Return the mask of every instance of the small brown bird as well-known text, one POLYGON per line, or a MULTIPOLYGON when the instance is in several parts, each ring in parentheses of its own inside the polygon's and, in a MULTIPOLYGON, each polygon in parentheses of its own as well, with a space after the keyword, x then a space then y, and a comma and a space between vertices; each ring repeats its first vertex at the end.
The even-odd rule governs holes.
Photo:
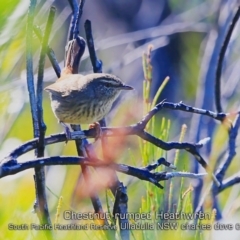
POLYGON ((106 116, 110 110, 113 103, 119 95, 121 90, 132 90, 133 88, 122 83, 120 79, 114 75, 103 73, 93 73, 85 76, 78 74, 67 74, 62 77, 55 83, 45 88, 50 94, 51 102, 51 106, 54 113, 58 120, 63 123, 76 124, 88 124, 92 123, 97 122, 106 116))

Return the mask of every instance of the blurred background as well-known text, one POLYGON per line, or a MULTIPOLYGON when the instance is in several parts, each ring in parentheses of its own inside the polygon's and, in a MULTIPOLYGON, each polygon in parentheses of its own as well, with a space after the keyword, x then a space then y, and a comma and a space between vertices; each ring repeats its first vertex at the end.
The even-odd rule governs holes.
MULTIPOLYGON (((182 101, 189 105, 215 111, 214 98, 214 82, 218 56, 228 27, 236 11, 237 1, 211 0, 204 1, 200 0, 133 0, 129 1, 125 0, 86 0, 80 24, 80 35, 85 38, 84 23, 86 19, 91 19, 97 57, 103 61, 103 72, 113 73, 118 76, 126 83, 134 87, 135 91, 122 94, 106 119, 109 126, 119 126, 133 124, 140 120, 143 115, 143 83, 144 77, 142 63, 142 54, 147 51, 149 43, 153 46, 151 58, 151 64, 153 68, 152 83, 150 98, 152 99, 163 81, 169 75, 170 80, 159 97, 159 101, 165 99, 172 102, 182 101)), ((32 139, 33 135, 28 94, 26 82, 25 44, 26 40, 26 22, 29 0, 10 0, 6 2, 0 1, 0 159, 4 158, 10 151, 24 142, 32 139)), ((163 117, 171 120, 171 127, 166 140, 173 141, 178 141, 182 124, 188 125, 184 141, 197 142, 203 138, 208 137, 212 139, 201 151, 206 160, 217 164, 225 156, 227 147, 226 129, 222 128, 212 119, 177 111, 164 110, 158 114, 159 124, 155 123, 156 132, 160 130, 160 123, 163 117)), ((24 217, 28 222, 37 221, 37 217, 31 212, 35 196, 33 176, 33 170, 28 170, 13 176, 6 177, 0 180, 0 207, 3 218, 0 218, 1 226, 5 226, 11 220, 21 221, 24 217)), ((72 206, 83 211, 92 211, 90 200, 84 194, 84 190, 74 191, 81 167, 75 166, 54 166, 48 168, 46 177, 48 190, 50 210, 54 217, 59 197, 63 195, 64 203, 64 208, 68 209, 72 206)), ((59 64, 63 69, 65 47, 71 16, 71 8, 66 0, 48 1, 37 1, 37 8, 34 23, 44 29, 50 6, 54 5, 57 9, 54 25, 51 35, 50 45, 54 51, 59 64)), ((238 111, 239 87, 239 50, 240 46, 239 37, 240 27, 238 23, 231 38, 225 58, 222 77, 222 104, 225 112, 238 111)), ((136 166, 144 166, 138 138, 133 136, 118 140, 112 139, 109 146, 116 161, 136 166)), ((120 179, 128 187, 130 212, 138 211, 141 205, 140 199, 146 195, 146 184, 130 177, 120 174, 120 179)), ((44 119, 47 126, 47 135, 64 131, 51 112, 49 97, 44 93, 43 107, 44 111, 44 119)), ((66 145, 63 143, 47 146, 46 155, 77 155, 74 142, 70 142, 66 145)), ((223 196, 219 199, 223 215, 229 214, 231 206, 239 195, 239 186, 235 186, 233 190, 229 191, 229 198, 223 196)), ((202 170, 193 157, 181 150, 179 158, 185 158, 186 171, 201 172, 202 170)), ((48 59, 45 66, 44 81, 45 87, 56 80, 56 75, 48 59)), ((92 68, 87 48, 86 48, 79 71, 82 74, 92 73, 92 68)), ((34 57, 34 70, 37 74, 40 46, 38 38, 34 35, 33 49, 34 57)), ((190 180, 195 189, 195 194, 193 198, 193 209, 197 207, 202 185, 202 181, 190 180)), ((162 153, 169 161, 173 160, 175 150, 162 153)), ((31 152, 19 158, 25 161, 34 158, 34 154, 31 152)), ((229 174, 239 167, 239 163, 235 161, 231 166, 229 174)), ((158 157, 156 153, 148 161, 153 161, 158 157)), ((99 191, 100 196, 104 197, 106 193, 99 191)), ((101 154, 96 142, 96 150, 101 154)), ((7 236, 0 232, 0 237, 7 236)))

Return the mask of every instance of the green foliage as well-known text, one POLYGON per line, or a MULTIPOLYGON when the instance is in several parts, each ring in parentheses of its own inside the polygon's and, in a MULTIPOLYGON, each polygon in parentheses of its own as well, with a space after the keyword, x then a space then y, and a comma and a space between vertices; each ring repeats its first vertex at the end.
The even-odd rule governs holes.
MULTIPOLYGON (((28 100, 25 77, 25 34, 27 5, 25 0, 12 0, 7 3, 0 1, 0 57, 1 61, 0 68, 0 85, 4 87, 0 89, 0 154, 3 158, 10 151, 22 143, 31 139, 33 135, 30 111, 28 100)), ((130 230, 131 239, 211 239, 210 231, 190 230, 181 230, 180 225, 189 223, 192 221, 182 219, 169 221, 179 225, 176 231, 157 229, 158 224, 163 224, 167 222, 157 217, 158 212, 173 212, 189 214, 193 214, 193 204, 194 182, 184 178, 175 178, 171 180, 162 182, 164 189, 159 189, 151 183, 132 178, 119 173, 119 178, 128 188, 128 209, 130 213, 150 213, 151 219, 145 220, 138 220, 130 219, 131 224, 142 224, 154 226, 154 230, 130 230)), ((45 239, 44 231, 38 230, 8 230, 8 226, 11 222, 16 225, 38 223, 37 215, 32 212, 35 195, 33 175, 32 169, 16 175, 6 177, 0 180, 0 239, 45 239)), ((75 223, 83 225, 92 223, 103 224, 92 220, 81 220, 71 221, 63 217, 66 210, 82 213, 87 212, 94 213, 84 181, 79 177, 80 171, 80 166, 52 166, 46 168, 47 176, 46 180, 49 205, 52 223, 65 225, 75 223)), ((175 151, 166 152, 150 143, 134 137, 127 137, 120 139, 122 144, 116 143, 111 138, 109 142, 118 162, 139 167, 143 167, 154 162, 160 157, 164 157, 177 166, 177 171, 190 171, 190 165, 193 160, 188 153, 181 151, 175 151)), ((168 76, 163 81, 152 100, 150 92, 154 81, 151 62, 151 54, 152 46, 150 46, 144 54, 142 60, 144 74, 142 104, 139 104, 139 99, 131 99, 122 103, 115 112, 115 117, 110 124, 117 126, 131 124, 140 120, 158 101, 165 86, 169 80, 168 76), (136 113, 133 117, 132 112, 136 113)), ((197 83, 192 79, 197 79, 198 73, 197 63, 199 51, 195 46, 199 46, 201 40, 199 34, 190 33, 181 36, 182 50, 181 60, 183 64, 180 70, 182 78, 186 80, 183 85, 183 95, 187 95, 189 100, 194 98, 197 88, 197 83)), ((180 129, 174 125, 176 119, 169 119, 165 116, 158 114, 151 119, 146 128, 148 132, 165 141, 169 141, 173 130, 179 134, 178 141, 183 141, 187 129, 185 125, 180 129)), ((54 230, 55 239, 113 239, 113 235, 120 240, 120 233, 119 229, 110 231, 96 230, 54 230)), ((214 166, 227 143, 227 132, 225 126, 219 126, 215 130, 212 142, 212 151, 209 159, 210 165, 214 166)), ((44 95, 43 103, 44 109, 44 119, 47 126, 47 135, 62 131, 51 110, 48 96, 44 95)), ((63 143, 47 146, 45 155, 76 155, 75 143, 70 141, 67 145, 63 143)), ((102 201, 104 210, 110 217, 109 224, 113 225, 112 211, 115 198, 109 190, 105 190, 104 185, 99 189, 95 189, 102 201)), ((233 206, 229 208, 228 213, 233 217, 239 214, 239 195, 234 188, 226 190, 219 198, 221 209, 227 205, 229 195, 236 196, 233 206)), ((216 210, 212 209, 211 200, 207 199, 205 208, 211 215, 211 219, 202 220, 197 223, 214 225, 216 210)), ((40 44, 37 39, 34 43, 34 59, 36 64, 38 57, 40 44)), ((238 161, 233 161, 228 173, 232 175, 239 166, 238 161)), ((20 159, 24 160, 33 159, 33 151, 20 159)), ((167 167, 159 166, 155 171, 172 171, 167 167)), ((204 191, 209 185, 210 179, 205 179, 204 184, 204 191)), ((97 154, 101 155, 100 147, 96 142, 97 154)), ((178 1, 171 1, 173 6, 179 6, 178 1)), ((101 182, 101 178, 94 172, 97 177, 97 182, 101 182)), ((42 12, 40 20, 44 16, 42 12)), ((88 126, 82 126, 85 130, 88 126)))

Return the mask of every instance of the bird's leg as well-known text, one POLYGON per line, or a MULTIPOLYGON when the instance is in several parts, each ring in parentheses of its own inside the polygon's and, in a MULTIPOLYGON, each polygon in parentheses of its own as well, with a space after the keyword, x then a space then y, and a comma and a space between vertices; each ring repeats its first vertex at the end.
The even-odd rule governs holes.
POLYGON ((66 135, 66 137, 67 139, 65 143, 67 144, 68 140, 71 139, 71 133, 70 129, 65 123, 60 121, 60 124, 64 127, 64 131, 66 135))
POLYGON ((94 123, 89 125, 89 129, 93 129, 93 127, 96 131, 96 135, 95 140, 96 141, 102 137, 102 130, 100 125, 99 122, 94 122, 94 123))

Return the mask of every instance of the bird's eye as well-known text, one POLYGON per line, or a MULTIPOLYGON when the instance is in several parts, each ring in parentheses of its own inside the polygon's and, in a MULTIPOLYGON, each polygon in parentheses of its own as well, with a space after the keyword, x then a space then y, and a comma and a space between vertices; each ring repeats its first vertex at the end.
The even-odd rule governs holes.
POLYGON ((108 83, 106 83, 106 87, 110 87, 111 85, 108 83))

